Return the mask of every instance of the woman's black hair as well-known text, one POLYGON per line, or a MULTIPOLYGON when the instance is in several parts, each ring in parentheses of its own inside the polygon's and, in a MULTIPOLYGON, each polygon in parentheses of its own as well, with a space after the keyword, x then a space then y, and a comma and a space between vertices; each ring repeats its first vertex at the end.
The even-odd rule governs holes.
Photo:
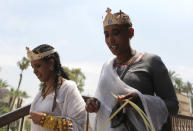
MULTIPOLYGON (((54 71, 56 74, 56 75, 54 83, 54 88, 53 86, 55 93, 53 104, 52 111, 53 111, 56 106, 57 89, 58 78, 61 77, 65 78, 65 79, 69 80, 69 77, 66 71, 62 68, 59 55, 56 51, 55 53, 49 55, 41 59, 42 60, 46 62, 47 62, 51 59, 55 60, 54 61, 54 71)), ((38 46, 32 50, 35 54, 41 53, 54 49, 53 47, 47 44, 43 44, 38 46)), ((46 86, 44 82, 42 90, 42 94, 46 93, 45 92, 45 88, 46 86)))

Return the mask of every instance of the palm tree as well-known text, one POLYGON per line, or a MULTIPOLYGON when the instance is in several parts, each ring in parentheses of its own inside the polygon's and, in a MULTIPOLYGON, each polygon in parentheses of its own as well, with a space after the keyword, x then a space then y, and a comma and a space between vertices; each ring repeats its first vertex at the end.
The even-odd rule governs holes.
POLYGON ((7 81, 0 79, 0 88, 7 88, 9 86, 7 82, 7 81))
POLYGON ((184 86, 184 90, 185 88, 184 92, 186 92, 187 96, 192 95, 192 88, 193 88, 191 83, 189 81, 185 83, 184 86))
MULTIPOLYGON (((12 88, 11 88, 9 92, 10 99, 9 102, 8 107, 11 108, 10 105, 13 106, 11 105, 16 105, 16 108, 20 108, 22 104, 23 100, 23 98, 28 98, 29 97, 25 91, 20 91, 16 89, 12 88), (13 104, 13 99, 16 98, 15 100, 18 102, 15 104, 13 104)), ((10 124, 10 128, 13 130, 18 130, 19 128, 20 123, 19 125, 20 121, 21 120, 16 120, 18 121, 13 122, 10 124)))
POLYGON ((179 93, 183 92, 187 93, 187 89, 188 91, 186 84, 187 86, 187 84, 183 82, 182 78, 181 78, 177 75, 175 71, 173 71, 169 70, 169 75, 172 81, 174 87, 176 91, 180 92, 179 93))
POLYGON ((23 57, 22 60, 17 62, 17 64, 21 71, 20 76, 19 83, 18 84, 18 88, 17 89, 19 90, 22 79, 22 75, 23 71, 27 69, 29 67, 30 63, 30 61, 25 57, 23 57))
POLYGON ((5 113, 9 112, 8 103, 7 105, 8 98, 8 94, 9 90, 6 88, 9 86, 7 82, 7 81, 0 79, 0 115, 5 113))
POLYGON ((179 87, 178 89, 178 85, 182 84, 180 82, 180 78, 178 77, 177 76, 176 72, 171 70, 168 71, 168 72, 174 87, 176 91, 182 92, 181 91, 179 87), (177 82, 177 83, 176 84, 176 82, 177 82))
POLYGON ((177 76, 175 71, 169 70, 168 72, 173 84, 174 84, 175 80, 177 76))
POLYGON ((175 82, 174 86, 177 90, 178 88, 179 93, 184 92, 185 88, 184 83, 181 78, 177 77, 175 78, 175 82))
MULTIPOLYGON (((29 67, 30 63, 30 61, 25 57, 23 57, 22 60, 17 62, 17 64, 21 71, 18 85, 17 89, 19 92, 19 90, 21 83, 23 75, 23 71, 27 69, 29 67)), ((13 109, 15 102, 15 101, 17 97, 16 95, 14 98, 13 96, 13 102, 11 106, 11 111, 13 109)))
POLYGON ((0 115, 4 114, 5 113, 9 112, 8 104, 9 98, 9 90, 5 88, 0 88, 0 115))

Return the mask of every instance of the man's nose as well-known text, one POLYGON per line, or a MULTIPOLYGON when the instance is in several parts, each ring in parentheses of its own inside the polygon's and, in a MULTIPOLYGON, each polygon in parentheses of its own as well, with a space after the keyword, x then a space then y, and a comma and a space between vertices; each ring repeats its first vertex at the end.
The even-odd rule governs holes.
POLYGON ((110 35, 112 36, 109 36, 109 42, 111 43, 115 43, 115 41, 114 36, 110 35))

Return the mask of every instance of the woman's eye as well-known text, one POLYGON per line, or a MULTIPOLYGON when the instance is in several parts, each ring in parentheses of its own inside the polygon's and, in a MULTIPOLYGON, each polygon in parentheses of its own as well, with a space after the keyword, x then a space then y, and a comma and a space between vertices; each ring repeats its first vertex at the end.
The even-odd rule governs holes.
POLYGON ((40 66, 40 64, 38 64, 34 66, 36 67, 34 68, 39 68, 40 66))

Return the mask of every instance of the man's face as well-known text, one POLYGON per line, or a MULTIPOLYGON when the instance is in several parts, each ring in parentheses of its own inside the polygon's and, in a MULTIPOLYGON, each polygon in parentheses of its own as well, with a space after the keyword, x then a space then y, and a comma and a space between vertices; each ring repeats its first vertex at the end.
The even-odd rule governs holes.
POLYGON ((122 25, 107 25, 109 26, 105 26, 104 29, 105 41, 111 51, 114 55, 119 56, 122 54, 127 52, 127 54, 129 50, 130 52, 129 37, 129 33, 127 28, 122 25))

